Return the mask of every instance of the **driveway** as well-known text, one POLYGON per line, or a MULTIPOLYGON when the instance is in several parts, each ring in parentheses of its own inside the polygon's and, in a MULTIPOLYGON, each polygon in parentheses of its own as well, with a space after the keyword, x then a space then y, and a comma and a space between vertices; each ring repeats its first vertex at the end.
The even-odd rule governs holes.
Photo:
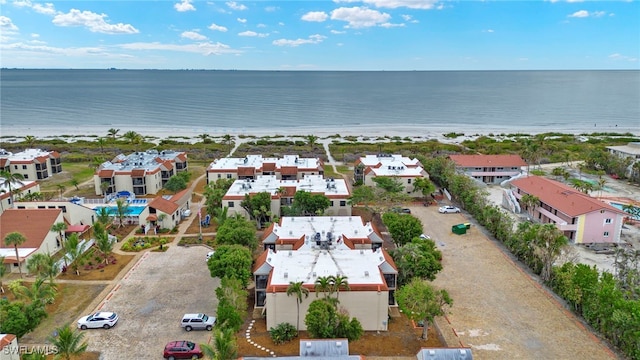
POLYGON ((426 207, 411 207, 412 214, 420 219, 424 226, 424 233, 431 237, 443 254, 443 270, 434 282, 436 286, 447 290, 453 299, 453 306, 447 316, 448 321, 440 321, 441 328, 450 346, 461 345, 471 347, 476 359, 617 359, 616 355, 601 342, 573 315, 562 307, 559 301, 539 284, 537 279, 518 267, 497 243, 487 237, 474 225, 463 235, 452 234, 451 227, 456 224, 474 222, 464 214, 438 214, 436 206, 426 207))
POLYGON ((118 313, 120 320, 114 328, 108 330, 96 329, 83 331, 88 342, 90 351, 98 351, 102 353, 102 359, 161 359, 165 343, 174 340, 188 340, 198 343, 208 343, 211 332, 203 331, 193 331, 188 333, 179 326, 183 313, 204 313, 215 315, 217 301, 214 290, 219 284, 219 279, 211 278, 205 260, 208 249, 200 246, 188 247, 178 247, 174 242, 166 252, 146 252, 97 308, 118 313))

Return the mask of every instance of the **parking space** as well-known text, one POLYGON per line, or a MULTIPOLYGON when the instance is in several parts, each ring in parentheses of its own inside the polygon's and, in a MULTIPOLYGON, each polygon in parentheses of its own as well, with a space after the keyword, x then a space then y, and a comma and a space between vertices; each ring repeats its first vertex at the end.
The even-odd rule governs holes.
POLYGON ((219 279, 211 277, 205 261, 209 249, 200 246, 182 247, 173 245, 165 252, 146 252, 114 289, 100 304, 96 310, 114 311, 119 315, 120 319, 117 325, 109 330, 96 329, 84 331, 90 351, 100 351, 103 359, 162 359, 162 353, 166 343, 175 340, 188 340, 198 343, 207 343, 211 333, 206 331, 195 331, 187 332, 180 327, 180 320, 185 313, 206 313, 214 316, 217 305, 215 289, 219 284, 219 279))

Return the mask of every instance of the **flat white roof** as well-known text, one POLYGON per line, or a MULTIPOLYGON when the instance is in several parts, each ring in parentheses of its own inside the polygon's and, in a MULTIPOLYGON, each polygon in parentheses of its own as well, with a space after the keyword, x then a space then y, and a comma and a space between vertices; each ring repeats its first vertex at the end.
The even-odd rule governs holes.
POLYGON ((100 170, 104 170, 127 171, 135 169, 144 169, 148 171, 156 170, 162 164, 155 159, 175 161, 176 157, 183 153, 170 150, 166 150, 159 152, 156 150, 148 150, 145 152, 136 152, 128 155, 120 154, 110 162, 108 161, 100 165, 100 170))
POLYGON ((370 238, 374 242, 381 242, 382 240, 375 232, 371 223, 364 224, 361 217, 357 216, 331 216, 309 217, 290 217, 286 216, 281 218, 281 224, 274 224, 272 232, 280 239, 299 239, 303 236, 308 239, 313 240, 318 232, 323 240, 330 236, 334 242, 344 236, 351 239, 358 238, 370 238))
MULTIPOLYGON (((0 257, 10 258, 15 259, 15 248, 11 247, 6 247, 8 248, 0 248, 0 257)), ((18 253, 21 260, 22 260, 29 255, 37 250, 36 248, 22 248, 18 247, 18 253)))
POLYGON ((1 148, 0 157, 6 158, 10 161, 27 160, 31 160, 43 156, 48 156, 52 152, 39 149, 26 149, 23 151, 16 153, 7 152, 2 149, 1 148))
POLYGON ((350 195, 345 179, 324 179, 322 175, 306 175, 303 179, 297 180, 280 180, 274 175, 260 175, 252 180, 236 180, 228 190, 225 196, 244 196, 245 194, 267 192, 275 196, 281 187, 295 187, 297 191, 305 191, 317 193, 323 193, 328 196, 335 195, 346 197, 350 195))
POLYGON ((626 145, 616 146, 607 146, 607 148, 613 150, 624 153, 630 155, 640 155, 640 142, 631 142, 626 145))
POLYGON ((262 155, 248 155, 243 158, 222 158, 214 160, 208 167, 209 170, 225 170, 234 171, 238 169, 238 167, 247 167, 262 168, 264 163, 276 163, 276 170, 284 166, 288 167, 292 166, 307 169, 314 169, 319 167, 321 163, 319 158, 301 158, 297 155, 286 155, 282 158, 263 158, 262 155))
POLYGON ((367 155, 363 157, 360 157, 360 161, 366 166, 375 166, 380 163, 384 167, 385 165, 410 166, 415 166, 419 165, 419 161, 416 159, 411 159, 398 154, 378 154, 376 155, 367 155))
POLYGON ((403 163, 395 162, 396 163, 385 164, 378 168, 372 167, 370 168, 373 173, 377 176, 397 176, 414 177, 418 177, 423 176, 424 171, 422 167, 406 167, 403 163))
POLYGON ((378 267, 386 261, 380 249, 376 251, 368 250, 352 250, 342 243, 336 245, 332 250, 323 250, 318 247, 312 246, 313 242, 309 241, 298 250, 282 250, 275 252, 269 249, 266 262, 273 267, 270 283, 272 285, 287 285, 291 282, 302 282, 309 285, 313 285, 318 277, 324 277, 332 275, 346 276, 349 284, 386 284, 378 267))

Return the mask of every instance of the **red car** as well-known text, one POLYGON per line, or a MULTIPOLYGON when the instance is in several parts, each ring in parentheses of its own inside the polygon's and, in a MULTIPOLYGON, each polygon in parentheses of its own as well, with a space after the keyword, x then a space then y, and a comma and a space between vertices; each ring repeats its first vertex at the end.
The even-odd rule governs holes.
POLYGON ((198 344, 188 341, 172 341, 167 344, 164 349, 164 358, 169 360, 182 359, 198 359, 203 357, 203 354, 198 344))

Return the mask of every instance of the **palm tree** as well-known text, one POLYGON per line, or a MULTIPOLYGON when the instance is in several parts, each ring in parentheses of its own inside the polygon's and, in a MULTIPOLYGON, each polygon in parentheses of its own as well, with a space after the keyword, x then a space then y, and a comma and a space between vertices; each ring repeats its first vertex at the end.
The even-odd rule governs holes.
POLYGON ((534 216, 534 212, 540 201, 538 197, 528 194, 524 194, 520 200, 521 204, 525 205, 528 211, 532 217, 534 216))
POLYGON ((22 279, 22 274, 19 254, 18 250, 18 246, 22 244, 28 240, 21 233, 17 232, 11 232, 5 236, 4 241, 7 246, 14 246, 19 273, 22 279))
POLYGON ((106 265, 108 265, 108 256, 112 253, 114 244, 109 237, 107 232, 103 225, 98 221, 94 226, 94 232, 96 241, 95 245, 98 250, 102 255, 104 259, 106 265))
POLYGON ((0 293, 4 293, 5 291, 3 285, 2 279, 8 272, 8 268, 4 265, 4 261, 5 257, 4 256, 0 256, 0 293))
MULTIPOLYGON (((142 140, 142 136, 138 133, 134 131, 127 131, 122 137, 128 140, 130 144, 134 145, 138 145, 141 141, 142 140)), ((136 149, 137 151, 137 146, 136 149)))
POLYGON ((119 226, 117 227, 123 227, 124 225, 124 218, 125 218, 127 214, 129 209, 129 205, 125 200, 121 199, 117 199, 116 202, 116 215, 119 220, 119 226))
POLYGON ((13 282, 10 287, 14 295, 17 299, 44 307, 47 304, 52 303, 57 292, 55 285, 46 283, 44 278, 39 277, 29 286, 22 285, 23 280, 18 280, 13 282))
POLYGON ((232 135, 226 134, 222 137, 223 139, 227 145, 227 154, 230 155, 231 147, 231 143, 233 139, 232 135))
POLYGON ((204 133, 197 136, 200 140, 201 139, 203 144, 207 144, 211 142, 209 134, 204 133))
POLYGON ((303 294, 306 299, 309 295, 309 290, 303 286, 303 282, 302 281, 298 282, 290 282, 288 286, 286 292, 287 296, 295 295, 296 299, 297 309, 297 324, 296 328, 299 332, 299 325, 300 305, 303 300, 303 294))
POLYGON ((77 191, 79 191, 79 185, 80 183, 78 179, 74 178, 73 178, 70 182, 72 186, 74 186, 77 191))
POLYGON ((347 290, 350 290, 349 284, 347 280, 348 277, 339 275, 335 276, 331 275, 332 276, 329 276, 331 284, 332 289, 336 292, 337 297, 339 300, 339 292, 341 288, 343 288, 347 290))
POLYGON ((54 359, 61 359, 70 360, 72 355, 74 356, 82 354, 86 351, 88 345, 86 341, 83 342, 84 334, 73 330, 68 323, 54 331, 58 336, 51 335, 46 339, 57 349, 57 353, 54 359))
POLYGON ((100 183, 100 188, 102 193, 106 200, 108 190, 111 186, 108 182, 104 181, 100 183))
POLYGON ((24 137, 24 141, 27 145, 27 146, 31 148, 34 144, 36 140, 36 137, 29 135, 25 136, 24 137))
POLYGON ((14 208, 14 190, 16 188, 11 186, 17 184, 21 186, 25 184, 23 183, 24 179, 24 175, 17 173, 11 173, 5 169, 0 172, 0 185, 8 188, 8 190, 10 197, 11 207, 14 208))
POLYGON ((308 143, 312 150, 315 148, 316 143, 318 139, 318 137, 314 135, 308 135, 305 137, 308 143))
POLYGON ((322 292, 325 298, 327 298, 332 292, 332 288, 331 281, 330 277, 326 276, 324 277, 318 277, 315 282, 314 285, 314 289, 317 297, 319 292, 322 292))
POLYGON ((115 140, 116 136, 116 134, 121 130, 119 129, 112 128, 108 130, 108 136, 112 137, 112 140, 115 140))
POLYGON ((53 224, 50 229, 51 232, 57 232, 59 236, 60 246, 64 248, 64 233, 68 228, 67 224, 64 222, 58 222, 54 224, 53 224))
POLYGON ((100 207, 97 211, 97 219, 98 221, 106 226, 110 224, 112 221, 112 217, 107 207, 100 207))
POLYGON ((79 267, 83 259, 83 255, 85 254, 86 243, 80 243, 77 233, 73 233, 67 240, 65 243, 65 249, 70 262, 72 267, 77 275, 80 275, 79 271, 79 267))
POLYGON ((59 191, 60 195, 60 198, 61 200, 66 189, 66 187, 62 184, 58 184, 57 187, 59 191))
POLYGON ((38 253, 31 256, 27 261, 27 269, 28 273, 35 274, 39 278, 44 278, 48 280, 51 286, 55 285, 54 280, 58 273, 59 273, 59 269, 55 260, 49 253, 38 253))
POLYGON ((238 357, 237 350, 237 346, 234 333, 231 328, 219 329, 220 328, 214 330, 214 346, 206 344, 199 344, 206 358, 218 360, 233 360, 238 357))
POLYGON ((600 192, 600 197, 602 197, 602 192, 606 183, 606 180, 600 174, 597 184, 598 189, 600 192))
POLYGON ((107 140, 103 137, 100 137, 96 139, 96 142, 99 146, 102 154, 103 153, 104 155, 104 147, 106 144, 107 140))

